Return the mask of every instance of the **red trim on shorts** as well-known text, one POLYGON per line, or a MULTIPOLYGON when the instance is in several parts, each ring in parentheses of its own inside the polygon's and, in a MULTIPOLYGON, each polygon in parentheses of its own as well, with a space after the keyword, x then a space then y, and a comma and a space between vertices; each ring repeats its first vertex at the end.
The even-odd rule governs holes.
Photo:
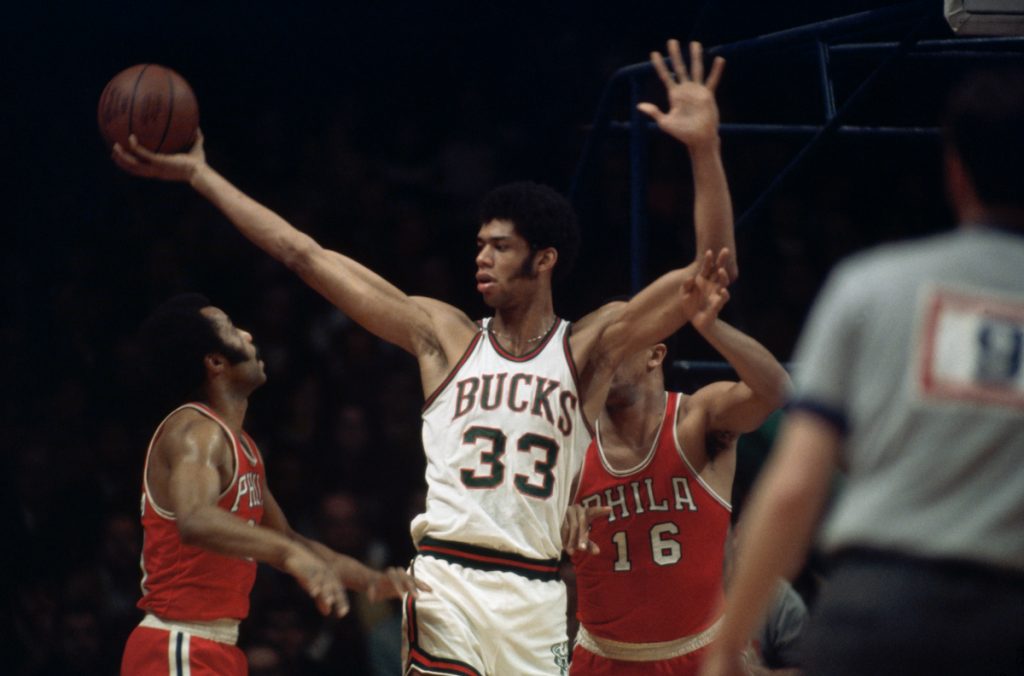
POLYGON ((426 669, 445 670, 444 673, 458 674, 462 674, 466 676, 481 676, 480 672, 468 665, 459 662, 429 657, 416 647, 410 647, 410 666, 421 667, 426 669))

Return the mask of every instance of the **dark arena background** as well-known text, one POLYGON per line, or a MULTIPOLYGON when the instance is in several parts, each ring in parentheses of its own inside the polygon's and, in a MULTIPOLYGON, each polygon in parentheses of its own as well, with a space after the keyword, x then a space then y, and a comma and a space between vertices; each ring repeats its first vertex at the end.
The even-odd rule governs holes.
MULTIPOLYGON (((413 554, 407 525, 422 503, 424 461, 419 439, 421 392, 413 358, 361 330, 246 240, 188 187, 144 181, 121 173, 110 160, 96 126, 96 102, 109 77, 134 63, 161 63, 181 72, 197 93, 209 164, 315 238, 367 264, 408 292, 439 297, 482 317, 486 310, 473 288, 475 207, 483 192, 504 181, 533 178, 572 195, 583 226, 584 245, 575 271, 555 292, 558 313, 572 319, 693 256, 691 180, 684 148, 630 117, 631 96, 665 105, 660 83, 643 63, 670 38, 697 39, 729 60, 719 92, 725 165, 736 209, 740 276, 724 315, 787 361, 810 303, 836 260, 874 244, 949 229, 953 222, 942 192, 937 112, 950 85, 972 68, 1022 58, 1021 38, 954 35, 937 0, 926 2, 697 0, 627 3, 253 2, 59 3, 5 8, 3 34, 5 200, 0 266, 4 287, 0 423, 4 466, 3 674, 115 674, 125 638, 138 621, 140 477, 146 442, 163 412, 149 409, 133 336, 140 322, 156 304, 179 291, 201 290, 253 334, 266 359, 269 383, 253 396, 247 427, 265 452, 273 491, 296 528, 375 566, 404 564, 413 554)), ((353 596, 353 612, 342 621, 323 621, 293 581, 263 567, 241 633, 253 674, 398 674, 398 606, 368 606, 353 596)), ((714 353, 686 328, 672 342, 670 383, 688 389, 723 374, 714 353)), ((771 441, 771 426, 742 442, 739 481, 748 483, 771 441)), ((800 589, 813 600, 813 573, 800 589)))

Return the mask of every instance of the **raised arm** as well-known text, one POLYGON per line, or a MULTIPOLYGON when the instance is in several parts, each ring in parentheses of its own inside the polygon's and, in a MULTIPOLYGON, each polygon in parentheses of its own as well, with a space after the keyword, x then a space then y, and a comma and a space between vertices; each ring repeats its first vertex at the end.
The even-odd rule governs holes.
MULTIPOLYGON (((694 184, 694 222, 697 258, 707 250, 718 251, 724 248, 736 252, 731 198, 721 156, 721 144, 719 134, 719 110, 715 100, 715 92, 724 71, 725 62, 722 57, 715 57, 706 80, 704 76, 703 49, 699 42, 690 42, 690 71, 686 69, 678 40, 669 40, 668 49, 672 70, 667 66, 664 57, 657 51, 651 53, 651 63, 665 87, 669 105, 668 112, 662 112, 655 104, 647 102, 638 104, 638 108, 654 120, 660 129, 686 146, 690 157, 694 184)), ((736 280, 739 272, 735 254, 725 266, 731 282, 736 280)))
POLYGON ((719 311, 728 299, 728 290, 723 289, 707 289, 707 294, 701 294, 702 307, 692 314, 691 322, 695 329, 734 367, 741 382, 715 382, 700 389, 690 397, 690 409, 703 410, 707 418, 706 429, 710 431, 723 431, 741 433, 753 431, 775 410, 784 404, 791 385, 790 379, 785 369, 762 344, 718 318, 719 311))
POLYGON ((207 164, 201 134, 190 152, 173 155, 153 153, 140 146, 132 136, 127 149, 115 143, 112 157, 120 167, 134 175, 170 181, 186 182, 218 208, 245 237, 300 276, 305 282, 367 330, 421 358, 435 354, 459 353, 474 331, 473 324, 464 314, 447 304, 411 298, 377 274, 347 256, 327 250, 276 213, 245 194, 207 164), (448 347, 453 338, 456 345, 448 347))
POLYGON ((201 419, 181 422, 170 427, 158 446, 159 458, 167 462, 166 505, 174 514, 182 542, 227 556, 242 558, 246 557, 269 564, 293 576, 314 600, 323 614, 333 613, 340 616, 348 611, 343 589, 328 566, 309 549, 270 528, 250 525, 216 505, 221 491, 220 469, 231 462, 231 450, 220 427, 212 421, 201 419))
POLYGON ((582 318, 573 337, 573 354, 582 364, 581 385, 584 413, 591 420, 595 420, 603 406, 614 370, 627 356, 661 341, 682 327, 700 308, 700 294, 713 294, 715 289, 723 289, 728 283, 728 275, 724 268, 730 252, 722 249, 716 259, 709 250, 698 262, 663 275, 626 302, 611 303, 582 318))
POLYGON ((734 241, 731 199, 721 159, 718 129, 719 115, 714 93, 724 71, 724 60, 717 56, 705 80, 702 47, 698 42, 690 43, 691 68, 687 70, 677 40, 668 42, 671 70, 660 53, 652 52, 651 63, 666 88, 670 108, 665 113, 652 103, 640 103, 638 108, 657 122, 661 129, 687 146, 693 167, 695 196, 694 225, 697 247, 697 259, 686 267, 667 273, 650 284, 627 303, 603 307, 577 323, 578 339, 573 343, 574 354, 583 365, 582 384, 586 414, 591 417, 601 409, 608 378, 624 356, 662 340, 676 331, 690 319, 685 307, 681 308, 678 299, 683 284, 698 275, 716 284, 726 285, 739 274, 733 255, 734 241))

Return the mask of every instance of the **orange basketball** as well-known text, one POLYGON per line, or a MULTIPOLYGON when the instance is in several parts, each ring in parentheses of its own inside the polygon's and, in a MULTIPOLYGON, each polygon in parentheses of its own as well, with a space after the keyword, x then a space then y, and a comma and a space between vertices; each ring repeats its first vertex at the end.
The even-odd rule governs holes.
POLYGON ((142 146, 155 152, 172 153, 188 149, 195 142, 199 119, 197 100, 191 87, 185 79, 172 69, 156 64, 138 64, 122 71, 113 77, 103 90, 99 101, 97 115, 100 130, 109 147, 116 142, 125 145, 130 134, 134 134, 142 146))

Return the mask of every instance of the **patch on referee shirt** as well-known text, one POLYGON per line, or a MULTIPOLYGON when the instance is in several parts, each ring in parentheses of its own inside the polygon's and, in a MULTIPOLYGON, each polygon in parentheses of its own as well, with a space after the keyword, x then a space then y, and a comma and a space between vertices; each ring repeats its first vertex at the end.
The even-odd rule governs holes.
POLYGON ((924 311, 919 333, 917 381, 920 393, 927 399, 993 405, 1024 409, 1024 300, 991 294, 981 290, 933 287, 924 294, 924 311))

